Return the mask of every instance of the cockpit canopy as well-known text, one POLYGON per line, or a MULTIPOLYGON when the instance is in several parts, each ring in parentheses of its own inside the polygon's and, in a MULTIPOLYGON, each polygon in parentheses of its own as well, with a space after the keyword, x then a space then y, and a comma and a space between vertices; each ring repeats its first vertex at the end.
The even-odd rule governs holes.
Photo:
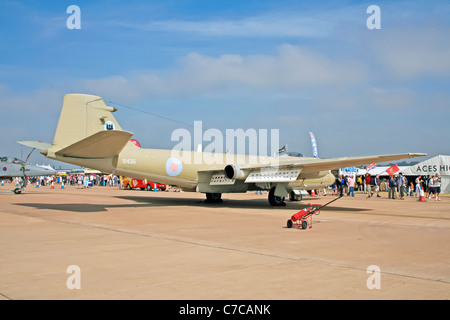
POLYGON ((5 156, 0 156, 0 162, 5 163, 22 164, 26 163, 25 162, 15 157, 5 156))

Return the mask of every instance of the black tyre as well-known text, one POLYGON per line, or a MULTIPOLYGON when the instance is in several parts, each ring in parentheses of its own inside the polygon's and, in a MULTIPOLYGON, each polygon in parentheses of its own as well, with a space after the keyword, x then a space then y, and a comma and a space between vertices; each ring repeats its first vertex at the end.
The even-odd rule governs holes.
POLYGON ((307 229, 308 225, 307 221, 303 221, 302 224, 302 229, 305 229, 303 230, 307 229))
POLYGON ((287 228, 292 228, 293 227, 293 223, 292 220, 288 220, 287 223, 287 228))
POLYGON ((270 191, 268 197, 268 198, 270 205, 275 206, 284 206, 286 205, 284 201, 286 199, 283 197, 279 197, 275 196, 275 187, 273 187, 270 191))
POLYGON ((220 200, 221 198, 221 193, 207 193, 206 196, 208 200, 214 200, 212 201, 220 200))
POLYGON ((291 191, 289 194, 289 200, 292 201, 301 201, 302 199, 302 195, 301 193, 297 195, 297 194, 294 193, 294 191, 291 191))
POLYGON ((206 193, 206 202, 209 203, 218 203, 222 202, 221 196, 223 195, 220 193, 206 193))

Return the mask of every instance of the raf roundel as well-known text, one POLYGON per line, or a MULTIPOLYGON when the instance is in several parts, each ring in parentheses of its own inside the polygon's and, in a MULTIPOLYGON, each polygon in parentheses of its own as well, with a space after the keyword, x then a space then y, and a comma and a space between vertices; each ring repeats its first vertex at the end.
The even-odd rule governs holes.
POLYGON ((3 167, 3 171, 7 171, 7 168, 5 167, 3 167))
POLYGON ((182 169, 182 164, 180 160, 176 158, 169 158, 166 163, 166 171, 169 176, 176 176, 181 173, 182 169))

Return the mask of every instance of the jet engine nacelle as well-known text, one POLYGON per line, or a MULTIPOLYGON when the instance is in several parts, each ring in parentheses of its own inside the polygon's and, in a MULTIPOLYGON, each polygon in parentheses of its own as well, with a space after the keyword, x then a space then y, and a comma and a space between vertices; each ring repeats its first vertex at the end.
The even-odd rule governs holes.
POLYGON ((236 180, 243 180, 247 178, 248 174, 249 173, 246 173, 242 170, 241 169, 239 164, 234 164, 230 165, 227 165, 224 170, 225 176, 229 179, 236 180))

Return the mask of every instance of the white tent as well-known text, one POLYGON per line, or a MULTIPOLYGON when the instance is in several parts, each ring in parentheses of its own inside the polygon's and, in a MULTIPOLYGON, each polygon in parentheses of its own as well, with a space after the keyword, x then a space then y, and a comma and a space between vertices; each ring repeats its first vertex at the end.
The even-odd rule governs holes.
POLYGON ((437 172, 441 177, 441 193, 450 193, 450 156, 439 155, 415 165, 413 165, 404 169, 400 170, 404 175, 411 175, 418 176, 420 175, 425 176, 432 175, 434 176, 437 172))

